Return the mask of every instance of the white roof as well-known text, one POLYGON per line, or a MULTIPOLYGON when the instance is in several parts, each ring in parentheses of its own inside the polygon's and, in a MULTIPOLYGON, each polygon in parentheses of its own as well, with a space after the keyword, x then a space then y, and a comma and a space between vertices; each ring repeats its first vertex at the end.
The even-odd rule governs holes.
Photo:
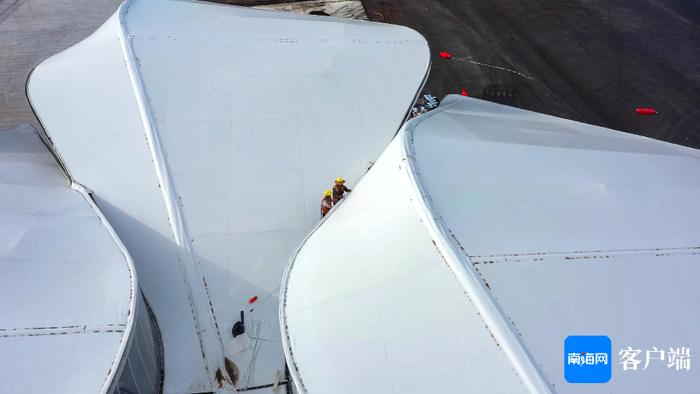
POLYGON ((162 1, 128 1, 117 15, 86 41, 38 65, 28 84, 30 99, 72 177, 93 190, 96 200, 129 249, 135 261, 144 292, 159 320, 165 347, 165 392, 215 390, 215 371, 223 366, 223 358, 231 337, 231 327, 245 309, 249 335, 262 339, 251 349, 230 356, 241 371, 240 387, 272 383, 277 371, 283 372, 285 363, 279 333, 277 292, 284 265, 294 248, 319 219, 319 205, 322 193, 339 174, 354 184, 395 135, 427 73, 430 58, 425 40, 418 33, 404 27, 323 17, 305 16, 202 3, 162 1), (251 314, 248 298, 259 297, 251 314))
POLYGON ((399 144, 393 142, 368 174, 307 239, 289 266, 282 288, 283 304, 279 315, 283 324, 290 370, 300 393, 415 393, 485 392, 522 393, 526 390, 505 355, 492 339, 475 307, 433 243, 406 187, 407 180, 399 144))
POLYGON ((437 110, 408 122, 390 148, 349 197, 302 245, 287 271, 281 315, 287 326, 288 355, 304 391, 325 392, 343 377, 360 376, 362 381, 377 383, 377 391, 423 392, 437 381, 459 387, 460 378, 480 388, 486 378, 492 383, 478 392, 514 392, 513 371, 529 391, 606 393, 647 392, 690 392, 700 384, 698 371, 677 371, 663 364, 635 375, 617 366, 617 352, 628 346, 641 349, 700 346, 700 320, 694 312, 700 292, 694 283, 700 275, 700 214, 695 203, 700 197, 700 151, 615 131, 459 96, 448 96, 437 110), (564 382, 563 343, 568 335, 608 335, 613 343, 613 378, 607 385, 575 385, 564 382), (452 274, 438 280, 428 250, 437 251, 452 274), (492 377, 472 365, 485 363, 495 370, 505 362, 509 367, 492 377), (389 197, 380 187, 395 177, 404 178, 389 197), (390 198, 395 205, 373 215, 370 210, 390 198), (400 170, 394 177, 383 174, 384 160, 400 170), (405 221, 413 213, 420 218, 420 227, 405 221), (352 346, 343 343, 346 326, 350 331, 352 346), (466 329, 470 332, 467 346, 459 345, 466 329), (476 330, 468 322, 481 322, 482 331, 476 330), (462 290, 450 293, 456 279, 462 290))
POLYGON ((430 193, 435 210, 442 216, 475 262, 477 256, 543 253, 564 255, 594 251, 612 251, 686 248, 700 245, 700 211, 695 206, 699 193, 700 179, 695 171, 700 164, 700 151, 647 138, 476 100, 460 100, 453 96, 445 105, 438 116, 431 116, 417 122, 413 136, 417 166, 421 172, 420 181, 430 193), (478 226, 469 225, 476 219, 480 220, 478 226))
POLYGON ((0 133, 0 263, 0 290, 0 392, 65 393, 94 393, 106 391, 110 384, 125 347, 131 327, 135 284, 127 254, 87 195, 77 186, 73 189, 31 127, 25 126, 0 133))
MULTIPOLYGON (((417 120, 409 133, 415 155, 416 178, 429 196, 429 204, 456 249, 461 250, 466 269, 476 270, 541 370, 559 392, 571 392, 581 387, 564 382, 561 345, 568 335, 606 334, 613 340, 613 354, 627 346, 644 349, 654 346, 700 348, 700 319, 693 312, 700 297, 700 288, 695 283, 700 276, 700 210, 696 209, 700 196, 700 151, 629 134, 472 99, 451 96, 437 113, 417 120)), ((700 373, 681 374, 664 366, 635 376, 616 369, 608 386, 585 386, 586 392, 633 392, 652 391, 685 392, 700 385, 700 373)))

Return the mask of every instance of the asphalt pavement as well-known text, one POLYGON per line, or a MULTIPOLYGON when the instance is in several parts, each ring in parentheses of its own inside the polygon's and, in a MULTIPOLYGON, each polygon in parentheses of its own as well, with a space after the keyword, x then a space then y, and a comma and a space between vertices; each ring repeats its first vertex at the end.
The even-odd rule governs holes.
POLYGON ((431 74, 424 91, 442 97, 449 93, 459 93, 463 87, 472 96, 553 115, 651 137, 700 149, 700 2, 693 0, 527 0, 362 0, 370 20, 409 26, 426 36, 433 53, 431 74), (657 115, 640 115, 634 110, 639 107, 650 107, 658 111, 657 115), (445 60, 437 54, 447 50, 454 58, 445 60))

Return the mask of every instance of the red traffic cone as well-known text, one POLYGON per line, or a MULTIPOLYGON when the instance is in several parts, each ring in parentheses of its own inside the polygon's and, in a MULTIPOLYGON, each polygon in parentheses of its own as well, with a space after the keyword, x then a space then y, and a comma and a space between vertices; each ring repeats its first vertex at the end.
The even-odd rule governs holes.
POLYGON ((459 93, 463 96, 469 96, 469 95, 467 91, 465 88, 461 88, 461 93, 459 93))

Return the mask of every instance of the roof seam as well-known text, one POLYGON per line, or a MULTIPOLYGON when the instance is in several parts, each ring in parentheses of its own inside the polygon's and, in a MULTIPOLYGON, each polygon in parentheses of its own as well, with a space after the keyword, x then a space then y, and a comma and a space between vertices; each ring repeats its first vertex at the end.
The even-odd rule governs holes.
POLYGON ((555 252, 537 252, 515 253, 501 254, 479 255, 468 255, 469 258, 474 259, 498 258, 513 257, 533 257, 567 255, 611 253, 619 254, 648 253, 656 252, 681 251, 700 250, 700 246, 686 246, 684 247, 671 247, 649 248, 616 249, 599 249, 575 251, 555 252))
POLYGON ((640 253, 617 253, 579 254, 574 256, 560 255, 541 256, 526 258, 495 258, 471 261, 473 266, 482 265, 511 263, 533 263, 542 262, 546 260, 551 261, 566 261, 595 260, 597 261, 609 259, 620 259, 631 258, 641 256, 667 257, 678 256, 685 256, 700 255, 700 250, 689 249, 683 250, 675 250, 670 252, 660 251, 652 251, 640 253))
MULTIPOLYGON (((0 338, 24 337, 55 335, 61 335, 103 333, 125 333, 129 328, 127 324, 121 323, 116 324, 88 325, 58 326, 23 328, 0 329, 0 338)), ((127 335, 121 336, 126 337, 127 335)))
MULTIPOLYGON (((0 328, 0 332, 7 331, 33 330, 57 329, 67 329, 83 327, 87 325, 81 324, 71 324, 73 325, 55 326, 32 327, 10 328, 0 328)), ((111 327, 112 326, 126 326, 126 323, 110 323, 106 324, 101 324, 97 326, 111 327)))

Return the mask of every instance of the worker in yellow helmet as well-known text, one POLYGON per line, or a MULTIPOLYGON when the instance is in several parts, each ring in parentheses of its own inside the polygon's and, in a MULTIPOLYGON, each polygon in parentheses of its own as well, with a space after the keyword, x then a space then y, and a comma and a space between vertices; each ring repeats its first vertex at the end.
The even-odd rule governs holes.
POLYGON ((330 210, 332 206, 332 194, 331 190, 327 189, 324 191, 324 195, 321 202, 321 216, 324 217, 330 210))
POLYGON ((335 179, 335 183, 332 189, 332 198, 333 204, 336 204, 339 200, 343 198, 346 192, 351 192, 351 190, 345 186, 345 181, 342 177, 338 177, 335 179))

